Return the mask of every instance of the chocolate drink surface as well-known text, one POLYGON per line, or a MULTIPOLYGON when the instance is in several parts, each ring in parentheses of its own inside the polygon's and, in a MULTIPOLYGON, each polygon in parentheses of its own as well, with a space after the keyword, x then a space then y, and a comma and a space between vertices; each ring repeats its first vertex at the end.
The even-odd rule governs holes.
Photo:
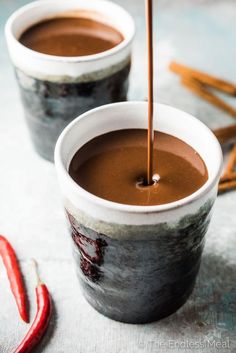
POLYGON ((190 146, 181 140, 171 135, 159 132, 155 132, 153 167, 154 171, 158 170, 160 180, 152 185, 145 187, 145 182, 147 159, 147 148, 146 139, 147 133, 145 129, 129 129, 110 132, 94 138, 77 151, 72 160, 69 167, 69 174, 79 185, 87 191, 97 196, 107 200, 123 204, 136 205, 157 205, 164 204, 176 201, 186 197, 198 190, 208 180, 208 172, 204 162, 198 153, 190 146))
POLYGON ((92 19, 80 17, 59 17, 42 21, 27 29, 21 36, 19 40, 23 45, 35 51, 46 54, 58 56, 80 56, 91 55, 103 52, 112 48, 119 44, 124 39, 121 33, 112 27, 92 19))

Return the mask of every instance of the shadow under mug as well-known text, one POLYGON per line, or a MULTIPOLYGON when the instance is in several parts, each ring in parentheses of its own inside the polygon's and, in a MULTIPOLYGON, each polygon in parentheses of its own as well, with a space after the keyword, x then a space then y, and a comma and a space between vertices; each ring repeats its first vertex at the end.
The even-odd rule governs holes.
POLYGON ((44 158, 52 161, 56 141, 59 135, 68 123, 81 114, 91 109, 105 104, 123 101, 127 100, 128 81, 131 63, 131 47, 135 31, 133 19, 123 8, 109 1, 99 0, 92 1, 84 0, 69 0, 65 1, 51 0, 46 1, 40 0, 29 4, 21 8, 11 15, 7 22, 5 30, 6 38, 11 59, 15 67, 16 76, 20 89, 26 119, 35 149, 44 158), (48 18, 52 18, 61 14, 69 16, 76 16, 81 14, 86 17, 106 23, 119 31, 125 39, 114 48, 98 54, 78 57, 63 57, 48 55, 36 52, 22 45, 18 40, 22 33, 28 28, 34 24, 48 18))
POLYGON ((165 105, 155 105, 154 122, 154 129, 176 136, 193 147, 202 157, 208 169, 209 179, 201 188, 186 198, 167 204, 155 206, 129 206, 108 201, 90 194, 75 183, 68 173, 69 165, 76 151, 94 137, 114 130, 138 128, 147 128, 147 102, 127 102, 108 105, 90 111, 77 118, 62 133, 55 148, 55 164, 73 239, 73 251, 76 264, 76 270, 86 299, 97 311, 115 320, 130 323, 146 323, 160 319, 174 312, 185 303, 193 289, 200 264, 204 243, 204 237, 210 221, 212 207, 216 198, 222 163, 222 153, 219 143, 211 131, 201 122, 188 114, 165 105))

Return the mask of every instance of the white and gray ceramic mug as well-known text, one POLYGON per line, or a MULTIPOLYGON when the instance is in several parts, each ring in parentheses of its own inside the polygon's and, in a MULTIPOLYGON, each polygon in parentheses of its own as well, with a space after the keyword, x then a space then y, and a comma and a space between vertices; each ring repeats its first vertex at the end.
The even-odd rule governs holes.
POLYGON ((131 63, 131 48, 135 31, 133 19, 123 8, 109 1, 99 0, 90 1, 86 0, 69 0, 65 1, 53 0, 31 2, 11 15, 7 22, 5 30, 9 53, 15 68, 16 75, 19 86, 27 123, 29 127, 31 137, 36 150, 43 157, 52 161, 56 141, 59 135, 66 125, 80 114, 93 108, 113 102, 125 101, 127 97, 129 75, 131 63), (19 42, 20 35, 32 25, 46 19, 62 15, 71 16, 81 16, 101 21, 118 30, 124 37, 123 41, 112 49, 93 55, 77 57, 62 57, 43 54, 32 50, 26 47, 19 42))
POLYGON ((218 184, 222 166, 222 153, 219 143, 211 131, 201 122, 190 115, 179 110, 160 104, 155 106, 154 128, 177 137, 192 146, 202 157, 208 169, 209 178, 201 188, 188 197, 172 203, 155 206, 132 206, 115 203, 94 196, 77 185, 68 173, 69 165, 76 151, 94 137, 114 130, 138 128, 147 128, 147 104, 143 102, 128 102, 108 105, 90 111, 77 118, 62 132, 55 149, 55 163, 73 241, 77 273, 85 296, 88 302, 101 313, 115 320, 131 323, 146 323, 162 318, 174 312, 185 303, 193 289, 200 264, 204 243, 204 237, 210 221, 212 207, 217 196, 218 184))

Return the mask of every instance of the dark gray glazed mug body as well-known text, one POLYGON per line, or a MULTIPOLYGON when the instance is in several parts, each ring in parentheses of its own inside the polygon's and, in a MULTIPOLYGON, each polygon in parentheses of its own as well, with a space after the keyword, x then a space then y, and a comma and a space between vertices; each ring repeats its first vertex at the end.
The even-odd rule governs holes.
POLYGON ((85 298, 99 312, 115 320, 130 323, 146 323, 160 319, 174 312, 185 303, 193 289, 200 264, 204 243, 204 238, 210 221, 212 207, 216 198, 222 162, 222 153, 218 142, 210 130, 198 120, 179 110, 160 104, 155 105, 154 128, 177 137, 190 144, 202 157, 208 169, 209 179, 200 189, 186 198, 169 204, 156 206, 134 206, 122 205, 101 199, 83 190, 68 174, 68 167, 75 152, 89 140, 108 131, 131 128, 145 128, 146 120, 147 104, 143 102, 126 102, 100 107, 84 114, 71 123, 62 133, 57 143, 55 153, 55 163, 70 229, 70 233, 73 240, 73 251, 77 273, 85 298), (88 132, 82 136, 81 129, 88 132), (99 121, 94 128, 94 121, 99 121), (120 115, 123 119, 119 120, 120 115))
POLYGON ((46 159, 53 161, 54 150, 57 139, 64 128, 79 115, 91 109, 103 105, 127 100, 127 96, 131 61, 131 48, 135 30, 133 21, 129 14, 119 6, 109 1, 101 0, 90 2, 86 0, 69 0, 65 1, 51 0, 39 0, 23 7, 18 10, 8 19, 5 30, 9 52, 14 65, 26 119, 34 147, 39 154, 46 159), (116 28, 124 37, 123 41, 112 49, 94 55, 78 57, 63 57, 41 54, 23 46, 19 41, 21 34, 29 27, 45 19, 60 15, 65 16, 79 16, 85 16, 106 23, 116 28))
POLYGON ((76 271, 86 299, 97 311, 115 320, 130 323, 145 323, 158 320, 174 312, 185 303, 193 289, 200 264, 204 243, 204 237, 208 227, 210 219, 211 201, 200 208, 196 214, 186 216, 181 219, 174 229, 168 229, 168 223, 150 227, 130 227, 129 236, 133 235, 134 239, 125 240, 112 239, 104 234, 99 233, 78 223, 71 214, 67 213, 70 224, 70 230, 74 245, 73 248, 74 258, 76 262, 76 271))
POLYGON ((91 77, 91 81, 83 82, 51 82, 46 79, 42 80, 31 77, 17 68, 16 75, 20 90, 20 94, 24 109, 25 117, 33 144, 38 154, 49 161, 53 161, 54 150, 57 139, 64 128, 74 119, 79 115, 87 111, 105 104, 119 102, 127 100, 128 84, 130 68, 131 63, 129 59, 124 67, 118 71, 108 76, 98 80, 91 77))

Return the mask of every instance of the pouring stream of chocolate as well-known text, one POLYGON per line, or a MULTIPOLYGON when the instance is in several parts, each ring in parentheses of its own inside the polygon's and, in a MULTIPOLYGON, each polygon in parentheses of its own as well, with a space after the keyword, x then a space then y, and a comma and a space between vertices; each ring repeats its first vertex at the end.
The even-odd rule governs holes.
POLYGON ((147 147, 148 145, 147 152, 147 184, 150 185, 153 183, 153 151, 154 140, 153 117, 153 17, 152 4, 152 0, 146 0, 146 11, 147 33, 147 38, 148 60, 148 136, 147 147))

